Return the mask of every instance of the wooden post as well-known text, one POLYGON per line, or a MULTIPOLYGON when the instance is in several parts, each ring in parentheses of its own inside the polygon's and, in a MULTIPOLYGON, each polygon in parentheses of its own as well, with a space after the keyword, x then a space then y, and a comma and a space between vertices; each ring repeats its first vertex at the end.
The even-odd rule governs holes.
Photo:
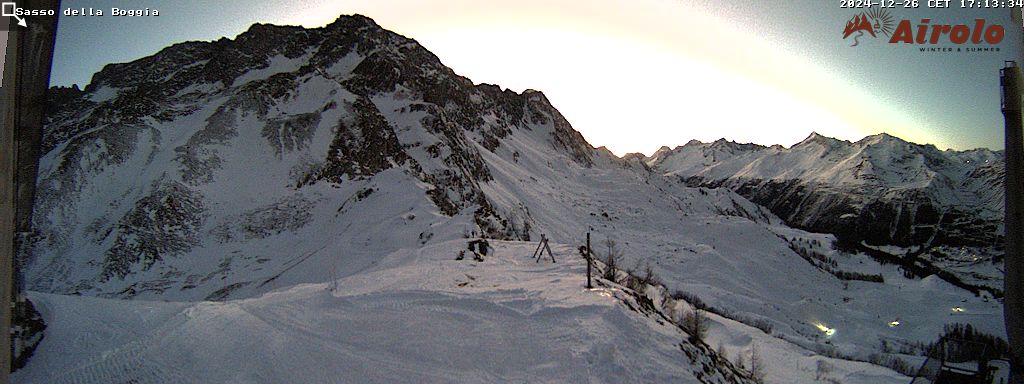
POLYGON ((587 241, 586 248, 587 272, 587 287, 589 290, 593 288, 591 280, 592 259, 591 248, 591 236, 590 232, 587 232, 586 241, 587 241))
POLYGON ((544 252, 547 247, 547 239, 545 234, 542 234, 540 243, 538 245, 538 252, 536 255, 536 262, 539 263, 539 261, 543 258, 543 254, 544 252))
POLYGON ((544 242, 544 246, 548 253, 553 263, 556 263, 556 259, 555 259, 552 251, 551 250, 547 239, 545 239, 544 242))
POLYGON ((1021 198, 1024 193, 1024 159, 1022 129, 1022 91, 1024 91, 1024 76, 1016 63, 1010 62, 1001 71, 1002 101, 1002 110, 1005 120, 1005 184, 1005 239, 1006 243, 1004 261, 1004 318, 1011 356, 1011 384, 1024 384, 1024 254, 1024 227, 1024 203, 1021 198))
POLYGON ((30 231, 42 132, 42 126, 57 26, 57 17, 60 13, 59 0, 24 0, 18 2, 18 6, 30 10, 54 10, 54 16, 24 16, 28 26, 18 26, 14 17, 8 19, 8 44, 4 64, 3 87, 3 122, 0 128, 0 207, 0 331, 4 332, 0 339, 0 384, 8 383, 12 360, 11 335, 12 305, 15 295, 14 278, 17 274, 15 258, 15 233, 30 231))
POLYGON ((9 35, 5 65, 3 83, 3 128, 0 132, 0 174, 3 178, 0 182, 0 328, 3 332, 0 338, 0 383, 9 383, 8 373, 11 365, 11 339, 8 331, 11 323, 11 301, 13 284, 12 279, 13 272, 15 223, 15 186, 14 182, 16 169, 15 110, 15 69, 18 56, 18 39, 14 37, 17 32, 11 31, 9 35))
POLYGON ((541 234, 541 240, 538 244, 538 246, 535 250, 535 251, 531 257, 531 258, 535 258, 537 263, 539 263, 540 258, 542 255, 542 248, 545 241, 545 235, 541 234))

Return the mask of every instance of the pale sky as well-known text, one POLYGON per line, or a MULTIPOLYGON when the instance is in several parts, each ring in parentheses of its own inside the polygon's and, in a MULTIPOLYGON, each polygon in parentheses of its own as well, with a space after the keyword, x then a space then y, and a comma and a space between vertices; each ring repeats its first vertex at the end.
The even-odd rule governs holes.
POLYGON ((930 18, 933 24, 973 24, 975 17, 1007 27, 1007 37, 998 45, 1000 52, 956 53, 924 53, 913 47, 890 45, 886 39, 863 39, 857 48, 841 38, 844 26, 858 12, 839 8, 839 1, 803 0, 781 1, 563 0, 480 1, 476 0, 320 0, 255 2, 234 0, 216 2, 143 0, 128 2, 108 0, 64 0, 63 8, 159 8, 159 17, 63 17, 60 22, 52 85, 84 84, 106 63, 136 60, 175 42, 235 37, 255 21, 321 27, 343 14, 359 13, 373 18, 383 27, 417 40, 454 70, 478 83, 493 83, 516 91, 540 89, 593 146, 607 146, 618 155, 637 151, 650 154, 662 145, 677 146, 693 139, 711 141, 722 137, 742 142, 792 145, 813 132, 849 140, 884 131, 915 142, 936 144, 940 149, 1002 148, 1002 117, 999 110, 998 71, 1004 60, 1020 57, 1020 29, 1011 29, 1008 10, 940 10, 892 11, 895 20, 930 18))

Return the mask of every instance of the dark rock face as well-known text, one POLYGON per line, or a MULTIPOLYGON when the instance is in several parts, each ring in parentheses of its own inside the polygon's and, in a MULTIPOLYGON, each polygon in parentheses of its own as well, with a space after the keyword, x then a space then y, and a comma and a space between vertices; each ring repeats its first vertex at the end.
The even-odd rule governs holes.
POLYGON ((136 202, 135 207, 117 224, 118 234, 113 245, 105 255, 101 278, 105 280, 114 277, 123 277, 129 273, 133 265, 140 264, 146 270, 162 258, 183 255, 199 242, 199 232, 203 218, 202 197, 181 184, 172 182, 159 186, 154 193, 136 202))
POLYGON ((409 160, 391 127, 374 104, 365 97, 361 97, 349 107, 355 120, 350 122, 340 121, 337 128, 323 167, 308 177, 313 181, 325 180, 339 182, 345 177, 357 177, 375 174, 392 166, 404 164, 409 160))
POLYGON ((689 178, 684 182, 693 186, 727 187, 756 203, 765 206, 792 226, 814 232, 835 234, 841 238, 858 242, 863 240, 870 244, 908 246, 925 244, 959 246, 995 246, 1003 241, 996 222, 973 217, 969 213, 953 207, 941 207, 923 191, 917 190, 901 191, 878 197, 852 194, 823 185, 808 184, 800 180, 775 181, 771 180, 754 180, 706 182, 698 178, 689 178))
POLYGON ((13 303, 11 324, 12 328, 11 338, 13 343, 12 350, 11 372, 25 367, 38 346, 42 341, 45 336, 44 332, 46 325, 41 315, 30 300, 24 297, 20 297, 13 303))
POLYGON ((570 153, 573 159, 580 163, 588 166, 592 164, 592 149, 579 132, 573 129, 566 119, 552 107, 549 101, 541 93, 537 92, 529 100, 533 109, 541 113, 536 113, 531 116, 535 123, 544 123, 546 118, 545 115, 550 116, 555 130, 553 134, 553 140, 556 146, 570 153))
POLYGON ((229 217, 211 231, 217 241, 224 243, 229 242, 264 238, 287 231, 294 231, 300 229, 311 221, 313 202, 304 198, 300 195, 283 199, 272 204, 254 208, 244 212, 237 217, 229 217))
POLYGON ((233 109, 220 108, 208 119, 205 128, 190 137, 185 145, 175 148, 176 158, 181 165, 181 176, 183 181, 188 184, 194 186, 205 183, 210 183, 213 179, 214 171, 220 168, 222 160, 218 155, 216 150, 209 146, 224 144, 230 139, 237 136, 236 125, 237 114, 233 109))
POLYGON ((293 116, 272 119, 268 120, 262 131, 263 136, 274 149, 278 155, 287 152, 303 149, 309 145, 316 127, 319 125, 321 116, 319 113, 306 113, 293 116))
POLYGON ((493 202, 484 191, 495 178, 486 158, 497 156, 519 161, 519 152, 506 144, 509 136, 520 131, 583 166, 593 165, 593 149, 540 92, 527 91, 521 94, 492 85, 478 84, 456 74, 415 41, 381 28, 368 17, 344 16, 326 27, 311 29, 257 24, 234 39, 174 44, 151 56, 128 63, 106 65, 85 89, 51 88, 44 131, 44 150, 51 159, 39 180, 38 218, 33 242, 21 252, 30 265, 38 255, 51 264, 29 280, 32 289, 49 290, 56 283, 69 292, 88 291, 106 283, 105 294, 166 290, 182 272, 174 267, 154 269, 152 281, 111 288, 128 275, 149 271, 163 260, 186 257, 209 244, 235 244, 300 230, 312 221, 311 214, 324 190, 374 187, 348 185, 371 182, 380 175, 398 173, 415 179, 425 200, 433 203, 443 218, 471 217, 473 227, 464 232, 502 239, 529 239, 532 219, 523 207, 507 207, 493 202), (267 181, 267 187, 286 195, 240 208, 224 190, 225 179, 265 176, 245 173, 257 166, 285 169, 288 175, 267 181), (84 242, 98 258, 83 263, 98 275, 67 282, 83 264, 65 264, 60 258, 78 252, 84 242), (104 195, 105 187, 95 183, 132 184, 115 188, 117 196, 104 195))
POLYGON ((990 247, 999 248, 1002 241, 1002 168, 1001 153, 983 150, 958 152, 937 150, 934 146, 918 145, 884 134, 874 136, 852 143, 813 134, 805 140, 788 149, 736 143, 721 140, 708 144, 694 142, 675 149, 664 148, 648 160, 649 164, 691 186, 724 187, 768 208, 791 226, 816 232, 832 233, 844 240, 880 245, 915 246, 990 247), (673 164, 687 169, 673 170, 673 164))

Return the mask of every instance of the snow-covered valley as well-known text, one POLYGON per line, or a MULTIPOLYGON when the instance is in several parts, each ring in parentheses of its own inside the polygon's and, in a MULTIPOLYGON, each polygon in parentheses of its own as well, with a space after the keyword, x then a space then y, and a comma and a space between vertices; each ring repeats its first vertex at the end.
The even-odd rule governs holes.
POLYGON ((615 156, 586 142, 539 91, 517 93, 457 76, 417 42, 385 30, 363 16, 344 16, 320 29, 258 25, 234 39, 178 44, 137 62, 107 66, 86 89, 51 94, 33 235, 22 250, 26 284, 49 327, 30 364, 14 374, 16 382, 705 382, 746 382, 745 370, 719 362, 718 345, 733 362, 757 349, 765 362, 765 383, 815 382, 819 360, 832 367, 827 376, 844 383, 898 383, 910 380, 891 369, 862 362, 883 355, 920 365, 919 346, 935 341, 947 323, 969 323, 981 331, 1004 337, 1001 303, 986 292, 978 296, 936 277, 907 277, 896 264, 883 265, 865 254, 838 250, 836 236, 795 229, 777 215, 728 188, 689 185, 648 158, 615 156), (635 291, 605 280, 595 291, 584 288, 586 266, 578 252, 590 231, 596 255, 606 257, 608 240, 615 241, 621 267, 640 275, 647 265, 665 287, 645 289, 656 310, 640 310, 635 291), (666 319, 688 313, 696 303, 662 301, 677 290, 712 307, 706 347, 666 319), (489 237, 497 251, 484 262, 454 259, 469 238, 489 237), (557 263, 529 259, 542 235, 551 239, 557 263), (909 353, 889 356, 883 344, 909 353))

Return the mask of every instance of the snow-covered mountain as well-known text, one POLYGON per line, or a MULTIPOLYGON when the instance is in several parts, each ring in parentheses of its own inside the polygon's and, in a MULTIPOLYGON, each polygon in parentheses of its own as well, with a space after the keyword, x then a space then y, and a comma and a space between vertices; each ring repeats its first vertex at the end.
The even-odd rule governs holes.
MULTIPOLYGON (((699 361, 716 358, 705 348, 695 355, 678 331, 630 308, 627 301, 595 302, 622 292, 580 289, 582 270, 576 249, 591 231, 597 250, 610 238, 621 248, 621 265, 638 270, 647 263, 667 286, 700 298, 720 313, 708 339, 748 355, 756 339, 776 353, 774 382, 810 381, 817 353, 868 360, 881 338, 903 346, 932 341, 950 318, 951 305, 966 308, 978 330, 1003 335, 1000 305, 935 279, 913 279, 864 256, 836 251, 833 236, 791 228, 768 210, 727 189, 683 185, 634 156, 619 158, 586 142, 539 91, 513 92, 459 77, 416 41, 385 30, 364 16, 344 16, 322 29, 256 25, 234 39, 177 44, 136 62, 107 65, 85 89, 53 89, 46 125, 33 236, 22 250, 27 284, 53 328, 23 376, 37 382, 132 380, 154 373, 179 378, 172 368, 196 351, 207 351, 218 365, 236 366, 229 342, 243 343, 264 333, 235 333, 223 340, 206 336, 237 325, 281 331, 263 342, 284 344, 252 355, 258 359, 318 352, 344 355, 368 347, 371 360, 402 348, 357 338, 371 324, 403 329, 458 317, 525 327, 475 329, 476 320, 461 322, 449 337, 415 340, 434 351, 459 333, 478 343, 490 343, 535 330, 524 324, 537 319, 554 328, 583 326, 586 333, 563 333, 575 360, 561 360, 549 370, 522 356, 534 374, 520 376, 494 364, 472 374, 436 378, 475 381, 573 381, 562 370, 616 361, 588 375, 643 382, 670 376, 686 382, 733 382, 732 371, 694 373, 699 361), (481 263, 451 260, 469 237, 501 239, 498 255, 481 263), (292 319, 277 312, 285 302, 295 302, 290 313, 308 311, 362 325, 353 332, 306 349, 310 339, 338 332, 337 324, 315 317, 292 319), (530 266, 529 253, 543 234, 551 239, 560 267, 530 266), (56 344, 94 334, 130 333, 96 341, 67 357, 56 344), (81 314, 92 325, 78 331, 61 317, 62 311, 81 314), (631 339, 652 340, 653 350, 614 346, 631 339), (580 341, 596 335, 610 336, 613 353, 602 355, 608 346, 580 341), (393 324, 359 311, 366 306, 395 315, 393 324), (678 363, 686 366, 648 377, 642 373, 678 363), (878 276, 872 281, 842 279, 854 272, 878 276), (120 322, 105 310, 140 316, 120 322), (886 325, 893 317, 913 326, 894 328, 886 325)), ((905 381, 898 374, 859 363, 836 361, 845 382, 905 381)), ((401 382, 408 372, 447 367, 440 361, 412 358, 378 372, 401 382)), ((281 372, 310 364, 299 359, 281 362, 259 377, 218 377, 204 381, 279 381, 281 372)), ((542 343, 522 353, 545 357, 569 353, 560 345, 542 343)), ((496 352, 475 344, 469 354, 496 352)))
POLYGON ((991 246, 1001 242, 1003 207, 1002 185, 1004 173, 1001 152, 982 149, 967 151, 939 150, 933 146, 913 144, 886 134, 870 136, 856 142, 841 141, 815 134, 789 148, 735 143, 721 140, 707 144, 695 141, 674 149, 663 148, 646 160, 648 164, 668 175, 684 178, 688 184, 727 187, 770 209, 792 225, 814 231, 832 233, 855 240, 884 245, 916 245, 991 246))
MULTIPOLYGON (((274 258, 282 251, 312 255, 322 248, 372 249, 376 252, 478 233, 494 238, 528 239, 534 220, 525 206, 504 191, 485 192, 497 175, 486 159, 520 168, 533 165, 589 167, 594 162, 592 150, 539 92, 516 93, 486 85, 477 86, 454 73, 416 42, 384 30, 365 17, 347 17, 319 30, 257 24, 234 40, 177 44, 143 60, 106 66, 83 92, 68 91, 54 99, 46 128, 37 218, 38 240, 30 250, 29 288, 49 291, 91 293, 130 297, 147 292, 190 291, 225 272, 247 269, 264 280, 231 281, 235 288, 255 289, 291 262, 274 258), (282 243, 281 239, 301 239, 302 246, 282 243)), ((365 258, 339 266, 342 275, 367 267, 365 258)), ((200 299, 214 293, 200 289, 182 296, 200 299)))
POLYGON ((1004 171, 1001 151, 978 149, 966 151, 940 150, 931 145, 914 144, 884 133, 866 137, 855 143, 814 134, 789 148, 738 143, 722 140, 709 143, 694 141, 673 149, 664 147, 644 161, 658 172, 691 186, 726 187, 771 210, 791 226, 817 232, 835 234, 847 247, 883 246, 875 249, 890 253, 909 269, 922 276, 938 273, 946 279, 970 289, 985 289, 998 294, 1002 288, 1002 274, 995 265, 1001 265, 1003 229, 1003 185, 1004 171))

